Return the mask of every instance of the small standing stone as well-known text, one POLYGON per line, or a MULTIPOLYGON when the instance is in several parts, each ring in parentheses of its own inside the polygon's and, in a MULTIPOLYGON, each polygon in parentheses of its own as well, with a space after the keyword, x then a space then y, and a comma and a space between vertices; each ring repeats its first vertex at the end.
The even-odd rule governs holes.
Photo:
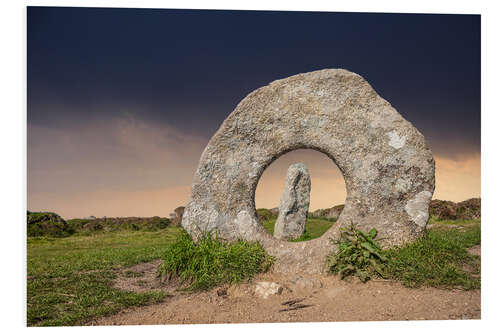
POLYGON ((285 186, 280 202, 279 213, 275 226, 274 233, 275 238, 288 240, 298 238, 304 233, 307 214, 309 208, 310 196, 310 189, 311 185, 309 172, 305 164, 301 163, 297 163, 292 165, 288 168, 285 186))

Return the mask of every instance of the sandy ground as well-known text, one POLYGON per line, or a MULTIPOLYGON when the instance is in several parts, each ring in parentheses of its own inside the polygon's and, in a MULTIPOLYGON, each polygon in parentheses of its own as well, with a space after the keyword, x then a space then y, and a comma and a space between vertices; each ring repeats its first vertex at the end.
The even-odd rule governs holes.
POLYGON ((159 261, 150 263, 142 264, 127 269, 143 275, 139 277, 125 277, 124 273, 116 282, 116 287, 128 290, 141 291, 163 289, 170 295, 161 303, 149 306, 126 309, 115 315, 90 321, 87 325, 126 325, 179 324, 288 322, 372 321, 405 320, 480 319, 481 312, 480 289, 471 291, 428 288, 409 289, 397 282, 381 280, 376 280, 363 283, 353 278, 345 282, 334 276, 310 275, 285 276, 278 274, 268 273, 257 276, 252 282, 230 287, 221 287, 207 292, 187 293, 177 291, 174 284, 161 284, 155 274, 159 261), (278 282, 283 288, 282 293, 265 299, 254 294, 255 286, 258 281, 278 282), (282 305, 288 301, 297 301, 291 305, 282 305), (297 305, 306 307, 293 309, 297 305))

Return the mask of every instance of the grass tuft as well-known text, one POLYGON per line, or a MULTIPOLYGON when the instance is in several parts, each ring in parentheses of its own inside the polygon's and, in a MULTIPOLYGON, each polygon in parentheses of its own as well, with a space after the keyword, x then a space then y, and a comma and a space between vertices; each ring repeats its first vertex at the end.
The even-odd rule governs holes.
POLYGON ((480 266, 480 261, 478 256, 471 255, 466 248, 481 244, 480 227, 476 225, 464 230, 429 230, 425 236, 410 244, 388 250, 387 255, 389 259, 386 268, 386 272, 391 278, 399 280, 406 286, 411 287, 429 286, 454 287, 461 287, 465 289, 475 289, 480 288, 480 278, 476 276, 479 272, 480 266), (473 268, 467 271, 463 268, 467 266, 473 268))
POLYGON ((200 290, 209 289, 220 284, 231 283, 238 283, 248 280, 256 274, 267 270, 274 263, 274 258, 268 255, 260 244, 255 242, 238 241, 234 243, 226 243, 204 234, 197 245, 187 233, 183 232, 175 242, 165 248, 164 261, 160 269, 161 274, 169 279, 173 277, 179 278, 180 282, 188 284, 186 290, 200 290))
MULTIPOLYGON (((434 287, 459 287, 465 289, 480 289, 480 258, 467 252, 467 248, 480 244, 480 223, 471 223, 461 229, 442 229, 438 228, 427 231, 425 236, 412 243, 382 251, 373 239, 375 234, 365 234, 358 230, 352 229, 342 234, 340 239, 336 241, 338 248, 329 257, 329 268, 332 273, 341 274, 342 278, 351 275, 357 275, 364 283, 371 277, 382 277, 401 281, 407 287, 429 286, 434 287), (371 236, 371 241, 365 236, 371 236)), ((449 221, 441 221, 442 224, 449 225, 449 221)))

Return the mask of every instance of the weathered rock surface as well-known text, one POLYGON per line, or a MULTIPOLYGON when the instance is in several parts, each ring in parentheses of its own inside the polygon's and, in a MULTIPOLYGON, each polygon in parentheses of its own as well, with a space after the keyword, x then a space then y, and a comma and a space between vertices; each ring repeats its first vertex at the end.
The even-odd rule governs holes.
POLYGON ((289 240, 300 237, 304 232, 310 200, 310 194, 311 184, 309 172, 305 164, 301 163, 297 163, 291 165, 288 169, 285 184, 280 202, 279 214, 275 224, 274 235, 275 238, 289 240))
POLYGON ((338 237, 340 228, 353 224, 360 229, 377 228, 383 246, 400 244, 414 240, 423 234, 428 217, 428 206, 434 190, 434 178, 435 162, 422 134, 406 120, 359 75, 342 69, 328 69, 297 75, 275 81, 249 94, 224 121, 203 152, 193 181, 190 199, 183 216, 182 225, 195 238, 201 232, 211 232, 226 240, 246 239, 260 241, 267 251, 277 259, 273 269, 283 272, 295 272, 301 270, 312 272, 324 271, 326 255, 333 249, 329 239, 338 237), (312 149, 325 153, 338 166, 344 176, 347 194, 344 208, 335 225, 319 238, 306 242, 291 243, 276 239, 267 233, 257 218, 254 199, 257 184, 264 170, 278 157, 294 149, 312 149))
POLYGON ((282 286, 274 282, 261 281, 263 282, 258 282, 256 283, 255 292, 256 295, 265 299, 272 295, 276 295, 281 294, 283 290, 282 286))

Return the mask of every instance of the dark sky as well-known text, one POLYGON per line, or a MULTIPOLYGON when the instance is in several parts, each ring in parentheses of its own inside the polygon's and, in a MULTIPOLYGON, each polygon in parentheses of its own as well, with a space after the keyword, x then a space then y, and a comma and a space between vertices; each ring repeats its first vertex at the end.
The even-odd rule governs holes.
MULTIPOLYGON (((189 194, 189 187, 202 150, 222 122, 245 96, 254 90, 275 80, 300 73, 327 68, 343 68, 360 74, 409 121, 422 132, 438 161, 436 175, 436 191, 445 199, 464 199, 480 193, 480 15, 452 15, 190 10, 95 8, 27 7, 28 161, 28 208, 35 210, 55 210, 68 216, 125 214, 166 215, 166 211, 156 212, 168 196, 172 206, 184 204, 189 194), (124 202, 143 209, 123 213, 124 202), (113 203, 106 201, 111 196, 117 200, 113 203), (156 204, 145 208, 154 199, 156 204)), ((331 165, 321 164, 319 157, 316 170, 326 170, 331 165)), ((276 185, 283 180, 273 175, 276 185)), ((275 168, 286 170, 286 164, 275 168)))
MULTIPOLYGON (((101 104, 139 105, 133 116, 161 123, 166 122, 184 131, 199 133, 208 139, 242 98, 255 89, 279 78, 324 68, 345 68, 361 75, 407 119, 413 123, 427 138, 433 150, 449 153, 461 150, 480 150, 480 15, 466 15, 287 12, 142 9, 28 7, 28 122, 57 125, 65 122, 84 122, 90 118, 102 116, 101 104), (48 109, 44 106, 55 104, 63 107, 48 109)), ((107 114, 133 112, 119 107, 107 110, 107 114)))

